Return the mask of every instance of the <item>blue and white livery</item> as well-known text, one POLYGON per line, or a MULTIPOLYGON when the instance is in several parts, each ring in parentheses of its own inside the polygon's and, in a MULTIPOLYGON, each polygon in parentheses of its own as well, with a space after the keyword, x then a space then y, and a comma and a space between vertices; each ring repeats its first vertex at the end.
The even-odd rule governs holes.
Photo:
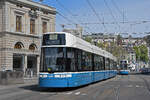
POLYGON ((128 67, 128 61, 126 60, 121 60, 120 63, 120 69, 119 74, 122 75, 128 75, 130 71, 128 67))
POLYGON ((76 87, 88 84, 102 80, 110 78, 116 76, 117 73, 116 68, 116 59, 113 55, 108 52, 101 49, 87 42, 80 38, 68 33, 62 32, 51 32, 43 35, 42 45, 41 50, 41 62, 40 66, 39 85, 41 87, 59 88, 72 87, 76 87))

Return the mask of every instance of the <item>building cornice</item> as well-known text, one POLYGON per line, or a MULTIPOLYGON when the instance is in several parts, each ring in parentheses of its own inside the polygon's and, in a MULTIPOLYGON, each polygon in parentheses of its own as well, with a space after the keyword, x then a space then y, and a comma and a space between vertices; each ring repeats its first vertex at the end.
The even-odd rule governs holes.
POLYGON ((27 34, 19 32, 0 32, 1 35, 1 33, 5 34, 9 34, 14 35, 27 37, 36 38, 40 39, 42 35, 39 35, 27 34))
POLYGON ((40 11, 45 11, 52 14, 56 14, 57 13, 55 8, 51 7, 47 5, 46 5, 36 2, 29 0, 4 0, 15 4, 19 4, 26 7, 33 8, 40 11))

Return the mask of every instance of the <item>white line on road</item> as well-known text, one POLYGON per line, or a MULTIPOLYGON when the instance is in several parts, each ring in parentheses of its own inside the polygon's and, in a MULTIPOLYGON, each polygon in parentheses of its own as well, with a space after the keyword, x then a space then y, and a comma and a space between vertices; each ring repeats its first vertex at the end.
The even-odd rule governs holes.
POLYGON ((136 85, 137 88, 141 86, 137 85, 136 85))
POLYGON ((87 96, 85 95, 88 95, 84 93, 80 95, 87 96))
POLYGON ((44 92, 39 94, 45 95, 50 94, 54 95, 58 93, 50 93, 44 92))
POLYGON ((125 87, 129 87, 129 88, 133 87, 133 85, 129 85, 125 87))
POLYGON ((67 92, 69 93, 65 93, 69 95, 73 93, 71 92, 67 92))
POLYGON ((75 95, 79 95, 80 93, 81 92, 77 92, 76 94, 75 92, 75 95))
POLYGON ((142 86, 136 85, 136 88, 144 88, 144 86, 142 86))

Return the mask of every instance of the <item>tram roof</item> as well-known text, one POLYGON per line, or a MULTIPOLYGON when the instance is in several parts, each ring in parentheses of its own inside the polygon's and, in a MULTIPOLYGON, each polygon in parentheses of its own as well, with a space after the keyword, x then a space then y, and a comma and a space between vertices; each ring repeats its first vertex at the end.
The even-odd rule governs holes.
POLYGON ((98 55, 105 56, 103 57, 109 58, 116 61, 116 57, 114 56, 110 53, 104 50, 103 50, 100 48, 94 45, 93 45, 90 43, 84 40, 69 33, 63 32, 48 32, 43 34, 65 34, 66 36, 66 45, 63 47, 71 47, 76 48, 89 52, 94 53, 98 55))

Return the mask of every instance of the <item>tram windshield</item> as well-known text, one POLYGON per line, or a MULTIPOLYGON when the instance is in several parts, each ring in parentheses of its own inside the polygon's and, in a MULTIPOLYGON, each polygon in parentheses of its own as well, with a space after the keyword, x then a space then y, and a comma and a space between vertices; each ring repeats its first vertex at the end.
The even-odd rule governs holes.
POLYGON ((65 34, 45 34, 43 37, 43 41, 42 45, 65 45, 66 43, 65 38, 65 34))
POLYGON ((40 71, 48 72, 52 72, 57 71, 57 72, 61 71, 65 71, 65 60, 64 62, 65 58, 65 50, 67 49, 63 48, 44 48, 42 49, 41 62, 41 66, 40 71))
POLYGON ((120 69, 123 70, 127 70, 128 68, 128 64, 126 60, 124 61, 120 61, 120 69))

